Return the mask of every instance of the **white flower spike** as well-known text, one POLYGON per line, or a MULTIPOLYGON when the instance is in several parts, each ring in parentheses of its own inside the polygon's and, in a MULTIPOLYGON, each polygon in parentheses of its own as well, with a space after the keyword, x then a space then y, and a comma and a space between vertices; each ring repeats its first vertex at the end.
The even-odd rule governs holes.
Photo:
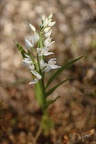
POLYGON ((46 55, 47 56, 54 54, 55 53, 51 52, 49 47, 55 42, 53 41, 52 40, 51 35, 52 31, 51 27, 55 24, 55 20, 53 23, 52 19, 53 15, 52 13, 47 17, 44 16, 44 14, 41 18, 40 31, 40 35, 36 32, 36 28, 31 24, 29 22, 29 25, 31 29, 33 32, 33 36, 28 37, 27 40, 25 37, 25 44, 27 49, 26 53, 28 54, 25 54, 25 58, 22 60, 22 64, 28 67, 30 70, 33 76, 33 80, 28 84, 36 84, 42 77, 43 72, 48 72, 52 69, 56 69, 61 67, 57 65, 56 64, 56 58, 50 59, 47 64, 44 60, 46 55), (34 58, 34 56, 36 56, 39 58, 34 58), (31 52, 34 51, 34 53, 31 52), (36 51, 36 55, 35 53, 36 51), (40 65, 40 69, 39 67, 40 65))
POLYGON ((33 70, 33 71, 30 72, 33 74, 34 78, 29 84, 35 84, 42 78, 40 74, 37 72, 33 70))

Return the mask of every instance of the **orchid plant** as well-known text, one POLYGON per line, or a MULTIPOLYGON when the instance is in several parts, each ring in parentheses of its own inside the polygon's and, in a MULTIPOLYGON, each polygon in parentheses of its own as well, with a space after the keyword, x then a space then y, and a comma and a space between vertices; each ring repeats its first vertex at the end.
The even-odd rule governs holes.
POLYGON ((22 63, 24 66, 28 67, 32 75, 32 79, 29 83, 30 85, 34 85, 35 89, 35 91, 36 99, 41 109, 43 114, 42 117, 41 125, 43 129, 47 131, 48 130, 53 126, 53 122, 52 121, 49 117, 48 112, 48 107, 56 101, 56 100, 61 97, 59 96, 52 100, 48 100, 48 96, 53 92, 61 85, 70 79, 70 78, 65 79, 61 81, 61 82, 50 89, 48 89, 49 86, 58 75, 64 70, 80 59, 82 56, 67 63, 62 66, 62 67, 56 64, 56 58, 53 58, 51 59, 47 62, 45 62, 46 57, 55 53, 51 52, 51 46, 54 42, 51 37, 52 29, 52 25, 53 27, 56 22, 54 21, 52 21, 53 14, 52 13, 47 17, 44 16, 44 14, 41 18, 41 23, 39 26, 40 29, 38 33, 36 29, 32 24, 29 24, 29 26, 33 33, 33 35, 28 38, 25 39, 25 50, 19 43, 15 42, 18 49, 22 55, 23 58, 22 63), (47 82, 45 82, 45 73, 47 73, 52 70, 53 70, 56 69, 58 70, 51 76, 47 82))

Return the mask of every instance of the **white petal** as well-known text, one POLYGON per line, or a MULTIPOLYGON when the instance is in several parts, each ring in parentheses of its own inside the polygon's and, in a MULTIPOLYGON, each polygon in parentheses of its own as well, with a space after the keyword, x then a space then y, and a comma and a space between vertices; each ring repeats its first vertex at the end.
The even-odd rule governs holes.
POLYGON ((31 61, 25 60, 21 60, 27 64, 31 64, 33 62, 31 61))
POLYGON ((48 32, 49 31, 51 27, 46 27, 44 30, 44 32, 48 32))
POLYGON ((31 24, 29 24, 29 25, 33 32, 37 31, 36 30, 36 28, 31 24))
POLYGON ((21 64, 27 67, 29 67, 29 64, 28 64, 23 61, 22 60, 21 64))
POLYGON ((49 38, 45 39, 44 43, 45 47, 48 47, 51 42, 51 38, 47 37, 49 38))
POLYGON ((31 71, 34 76, 36 76, 37 79, 41 79, 42 78, 40 74, 34 70, 35 71, 31 71))
POLYGON ((53 16, 53 13, 51 13, 48 17, 50 20, 53 16))
POLYGON ((38 79, 35 79, 33 80, 28 84, 36 84, 38 81, 38 79))
POLYGON ((24 54, 28 59, 29 57, 29 55, 25 54, 24 54))
POLYGON ((48 46, 52 45, 55 41, 53 41, 50 43, 49 44, 48 46))
POLYGON ((43 15, 41 18, 41 20, 45 21, 43 20, 45 20, 45 16, 43 15))
POLYGON ((34 65, 30 65, 29 67, 31 71, 34 70, 34 65))
POLYGON ((43 23, 43 26, 46 27, 48 23, 48 19, 46 18, 43 23))
POLYGON ((37 50, 38 55, 41 56, 42 56, 44 52, 43 48, 36 48, 37 50))
POLYGON ((36 75, 37 79, 41 80, 40 79, 42 78, 40 74, 37 73, 36 75))
POLYGON ((46 65, 48 66, 44 69, 45 72, 49 72, 51 69, 50 65, 46 65))
POLYGON ((44 60, 42 58, 40 61, 40 66, 42 67, 44 64, 44 60))
POLYGON ((40 65, 41 69, 42 69, 47 66, 47 62, 46 64, 43 59, 40 61, 40 65))
POLYGON ((29 57, 24 58, 24 60, 22 61, 32 62, 30 55, 29 57))
POLYGON ((57 58, 53 58, 48 61, 49 63, 57 60, 55 59, 57 58))
POLYGON ((46 34, 43 36, 48 37, 51 35, 52 31, 51 29, 49 32, 45 33, 46 34))
POLYGON ((30 41, 29 42, 26 38, 25 41, 25 43, 27 48, 29 48, 33 47, 33 46, 30 41))
POLYGON ((54 25, 56 22, 49 22, 48 25, 49 27, 54 25))
POLYGON ((47 52, 43 54, 45 55, 43 56, 47 56, 55 53, 51 52, 47 52))
POLYGON ((48 37, 44 42, 45 47, 48 47, 54 43, 56 41, 52 41, 51 43, 51 38, 48 37))
POLYGON ((52 20, 53 19, 48 19, 48 25, 52 20))
POLYGON ((54 69, 61 68, 61 66, 55 65, 50 65, 51 69, 54 69))
POLYGON ((35 31, 34 34, 33 38, 36 43, 39 39, 39 36, 35 31))

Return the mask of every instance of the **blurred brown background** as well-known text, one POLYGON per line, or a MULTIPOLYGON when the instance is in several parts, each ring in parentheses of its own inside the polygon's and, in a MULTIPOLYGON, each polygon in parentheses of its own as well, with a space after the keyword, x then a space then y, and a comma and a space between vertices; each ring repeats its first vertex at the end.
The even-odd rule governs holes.
MULTIPOLYGON (((32 34, 28 24, 31 23, 38 29, 38 25, 40 22, 40 18, 43 14, 47 16, 51 13, 54 13, 53 18, 56 23, 53 29, 52 36, 56 43, 52 46, 52 50, 53 50, 57 59, 57 63, 62 66, 66 62, 82 55, 84 55, 83 59, 79 61, 60 75, 53 84, 57 83, 64 78, 71 76, 75 79, 63 85, 59 88, 52 94, 51 99, 61 94, 62 97, 48 110, 51 111, 50 115, 54 120, 57 126, 52 130, 50 138, 48 139, 44 137, 44 141, 42 143, 42 138, 38 140, 38 143, 43 144, 57 144, 66 142, 65 144, 70 141, 70 133, 76 132, 82 135, 86 133, 95 133, 96 125, 95 121, 96 117, 95 113, 96 111, 96 1, 94 0, 33 0, 0 0, 0 80, 1 84, 0 89, 0 125, 1 127, 0 132, 0 136, 1 144, 6 144, 10 143, 7 136, 2 129, 2 125, 3 126, 7 134, 12 137, 12 141, 21 144, 32 144, 32 132, 34 136, 38 127, 38 116, 38 106, 35 99, 33 91, 33 86, 29 86, 28 84, 31 78, 29 71, 20 64, 22 59, 14 43, 14 40, 19 42, 23 46, 25 45, 24 40, 25 37, 32 34), (65 140, 65 135, 68 140, 65 140)), ((96 142, 94 136, 86 140, 85 142, 96 142)), ((52 74, 50 72, 49 76, 52 74)))

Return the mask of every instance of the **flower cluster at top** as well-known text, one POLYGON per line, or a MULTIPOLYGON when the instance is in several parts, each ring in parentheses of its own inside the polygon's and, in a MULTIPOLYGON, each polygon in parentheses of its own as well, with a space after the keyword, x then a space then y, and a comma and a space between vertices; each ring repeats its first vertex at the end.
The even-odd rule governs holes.
POLYGON ((50 51, 50 47, 54 42, 50 36, 51 36, 52 31, 51 27, 56 23, 51 21, 53 20, 52 19, 53 15, 52 13, 47 17, 44 16, 44 14, 41 18, 40 30, 38 34, 36 30, 36 28, 31 24, 29 24, 30 27, 33 32, 33 36, 30 36, 29 39, 25 39, 26 48, 28 52, 28 53, 25 54, 25 58, 22 61, 23 65, 28 66, 32 74, 33 78, 33 80, 28 84, 34 84, 38 82, 39 80, 43 78, 45 72, 49 72, 52 69, 56 69, 61 67, 57 65, 56 64, 56 58, 53 58, 48 61, 48 63, 47 63, 44 61, 46 56, 53 54, 54 54, 54 53, 50 51), (32 52, 35 52, 36 53, 36 57, 34 59, 32 52))

